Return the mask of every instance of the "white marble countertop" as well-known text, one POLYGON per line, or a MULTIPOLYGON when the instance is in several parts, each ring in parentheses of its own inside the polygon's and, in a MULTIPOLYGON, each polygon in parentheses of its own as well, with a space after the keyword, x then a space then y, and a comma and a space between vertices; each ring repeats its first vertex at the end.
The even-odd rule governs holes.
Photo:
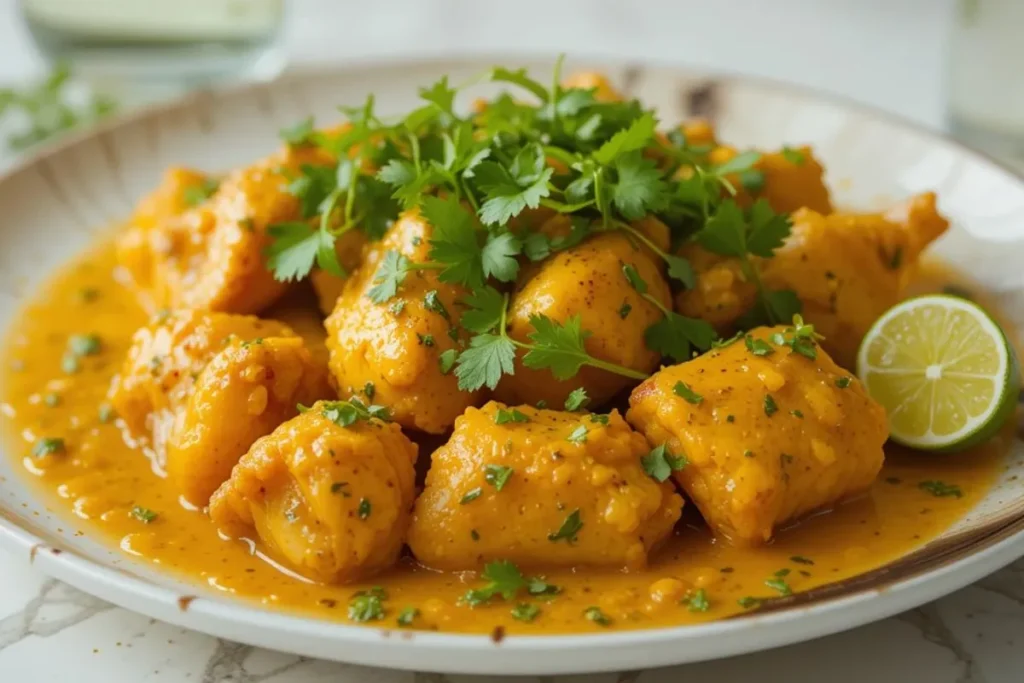
MULTIPOLYGON (((942 55, 953 0, 776 0, 770 5, 759 0, 646 2, 642 13, 610 0, 562 0, 557 6, 572 19, 572 32, 557 20, 538 26, 530 17, 552 12, 550 0, 518 0, 513 9, 460 0, 415 1, 382 0, 372 5, 331 0, 294 0, 288 35, 293 64, 331 62, 404 53, 474 52, 576 52, 689 63, 787 80, 845 95, 939 129, 942 124, 942 55)), ((406 673, 336 664, 255 649, 176 628, 112 606, 44 576, 28 565, 27 558, 0 553, 0 683, 49 683, 74 677, 75 683, 146 682, 173 683, 436 683, 484 680, 477 677, 406 673)), ((1024 680, 1024 560, 958 593, 898 617, 808 643, 715 662, 657 670, 535 680, 550 683, 653 683, 675 681, 737 683, 762 678, 767 671, 792 683, 1009 683, 1024 680)), ((23 78, 42 68, 15 19, 14 0, 0 0, 0 83, 23 78)))

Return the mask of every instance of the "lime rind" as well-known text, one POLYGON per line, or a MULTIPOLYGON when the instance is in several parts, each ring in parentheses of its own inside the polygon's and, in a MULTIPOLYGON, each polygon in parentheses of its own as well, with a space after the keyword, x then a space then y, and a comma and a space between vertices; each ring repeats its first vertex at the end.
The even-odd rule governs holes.
MULTIPOLYGON (((893 441, 915 449, 934 451, 957 451, 972 447, 991 438, 1014 413, 1020 390, 1020 366, 1012 345, 1000 326, 978 305, 962 298, 946 295, 926 295, 898 303, 876 321, 863 339, 858 354, 858 375, 869 393, 885 406, 890 416, 890 437, 893 441), (949 336, 943 339, 933 335, 953 331, 949 328, 934 330, 928 339, 913 339, 913 332, 928 334, 927 325, 935 323, 924 316, 921 330, 902 328, 910 333, 910 340, 886 338, 885 332, 897 319, 912 318, 927 306, 946 312, 946 323, 951 315, 966 314, 977 328, 992 344, 999 362, 988 371, 973 373, 952 371, 945 381, 944 398, 955 392, 950 386, 950 378, 965 386, 959 387, 961 395, 988 383, 995 385, 987 391, 991 398, 980 410, 976 410, 952 431, 935 429, 936 383, 928 374, 928 366, 946 360, 941 357, 950 344, 958 344, 964 349, 972 340, 949 336), (921 358, 915 355, 915 346, 933 352, 932 358, 921 358), (894 424, 913 425, 913 429, 894 428, 894 424), (892 380, 894 375, 900 375, 902 379, 892 380), (883 361, 884 367, 875 364, 883 361)), ((965 403, 953 401, 957 408, 965 409, 965 403)))

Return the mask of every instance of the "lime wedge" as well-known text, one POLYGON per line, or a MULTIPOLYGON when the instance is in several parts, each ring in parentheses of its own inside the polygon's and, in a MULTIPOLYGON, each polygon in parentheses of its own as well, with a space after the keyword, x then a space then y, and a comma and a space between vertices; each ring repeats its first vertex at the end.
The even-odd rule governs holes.
POLYGON ((968 300, 947 295, 927 295, 905 301, 893 307, 876 321, 863 340, 858 353, 858 374, 870 395, 885 407, 889 418, 890 436, 895 442, 917 449, 947 451, 961 450, 985 441, 997 432, 1015 410, 1020 389, 1020 371, 1013 349, 1001 329, 982 308, 968 300))

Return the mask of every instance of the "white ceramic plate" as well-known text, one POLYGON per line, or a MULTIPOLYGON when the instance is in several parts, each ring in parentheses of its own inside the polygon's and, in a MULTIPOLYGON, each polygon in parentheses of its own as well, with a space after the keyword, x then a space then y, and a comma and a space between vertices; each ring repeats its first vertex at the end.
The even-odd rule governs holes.
MULTIPOLYGON (((87 592, 158 619, 241 642, 323 658, 404 669, 495 674, 548 674, 643 668, 721 657, 819 637, 900 612, 960 588, 1024 555, 1024 443, 1016 436, 1005 474, 985 499, 943 537, 887 567, 856 579, 795 596, 771 611, 704 625, 576 636, 508 637, 498 644, 485 636, 397 632, 291 616, 220 598, 213 592, 160 574, 105 544, 60 533, 65 523, 25 486, 18 462, 0 456, 0 543, 41 569, 87 592)), ((0 324, 7 325, 25 296, 59 265, 87 246, 98 230, 129 213, 134 201, 155 185, 167 165, 182 164, 213 170, 244 164, 273 150, 278 130, 312 113, 321 121, 336 120, 336 105, 361 103, 368 92, 375 92, 380 112, 401 111, 414 105, 416 88, 447 72, 456 84, 502 59, 445 63, 402 63, 294 76, 280 82, 195 97, 120 120, 29 158, 0 180, 0 324)), ((988 160, 949 141, 862 109, 780 85, 633 66, 604 68, 622 88, 659 109, 662 120, 671 122, 695 113, 713 117, 724 139, 743 145, 813 144, 823 160, 838 204, 867 209, 919 191, 935 189, 954 227, 933 249, 944 258, 972 272, 981 285, 994 294, 1018 331, 1024 328, 1024 182, 988 160)), ((549 73, 550 64, 534 64, 538 73, 549 73)))

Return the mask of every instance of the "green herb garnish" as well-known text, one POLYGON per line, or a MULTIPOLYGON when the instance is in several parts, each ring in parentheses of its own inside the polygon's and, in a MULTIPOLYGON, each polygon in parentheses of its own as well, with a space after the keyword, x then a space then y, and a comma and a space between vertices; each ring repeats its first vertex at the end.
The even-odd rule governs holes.
POLYGON ((672 472, 679 471, 685 468, 688 462, 684 455, 675 456, 668 449, 665 443, 651 450, 647 455, 641 457, 641 463, 645 472, 658 482, 664 482, 671 477, 672 472))

